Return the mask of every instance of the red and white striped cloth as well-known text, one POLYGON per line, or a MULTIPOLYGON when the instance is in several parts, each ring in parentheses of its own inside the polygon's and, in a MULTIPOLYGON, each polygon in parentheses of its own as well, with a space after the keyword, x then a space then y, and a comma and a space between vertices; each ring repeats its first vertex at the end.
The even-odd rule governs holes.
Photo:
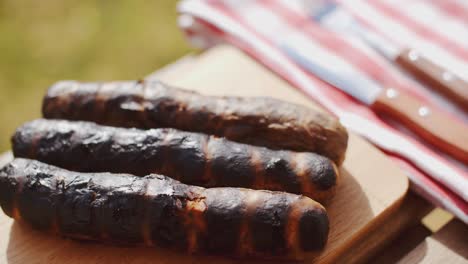
MULTIPOLYGON (((433 94, 368 47, 363 42, 349 34, 339 34, 326 29, 310 18, 308 6, 316 0, 182 0, 178 7, 180 14, 179 24, 193 44, 199 47, 206 48, 219 43, 229 43, 238 47, 288 81, 338 117, 343 124, 351 130, 365 137, 378 146, 406 172, 412 183, 412 189, 436 205, 448 210, 468 224, 468 170, 465 164, 461 164, 445 156, 435 149, 421 142, 400 126, 379 117, 370 109, 304 69, 294 62, 281 47, 286 39, 295 39, 298 55, 305 51, 300 47, 308 47, 316 53, 312 55, 332 54, 335 59, 333 67, 344 67, 348 76, 361 75, 372 79, 384 86, 406 91, 431 107, 450 112, 453 116, 454 122, 467 122, 466 115, 459 112, 446 101, 433 94)), ((464 77, 468 71, 468 3, 461 0, 432 1, 428 0, 351 0, 341 0, 336 2, 363 25, 398 45, 417 48, 429 56, 437 59, 442 65, 464 77)))

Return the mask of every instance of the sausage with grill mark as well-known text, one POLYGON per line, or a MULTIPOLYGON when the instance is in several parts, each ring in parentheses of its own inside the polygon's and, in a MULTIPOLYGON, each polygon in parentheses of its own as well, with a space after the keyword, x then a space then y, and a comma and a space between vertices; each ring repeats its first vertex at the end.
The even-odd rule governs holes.
POLYGON ((319 201, 325 201, 333 195, 337 183, 338 171, 331 160, 314 153, 271 150, 266 148, 243 144, 203 134, 170 129, 159 129, 143 130, 103 126, 88 122, 40 119, 25 124, 18 128, 12 139, 13 151, 16 157, 30 158, 71 170, 83 172, 103 172, 126 173, 142 176, 152 173, 167 175, 184 183, 207 187, 240 187, 290 192, 305 195, 319 201))
POLYGON ((200 132, 225 137, 231 140, 254 145, 265 146, 272 149, 288 149, 296 151, 314 152, 327 157, 334 161, 337 165, 341 165, 345 157, 348 137, 346 130, 334 117, 306 107, 266 97, 249 98, 237 97, 226 97, 205 96, 195 92, 171 87, 158 81, 138 81, 95 83, 81 83, 74 81, 63 81, 55 84, 48 91, 43 102, 43 114, 45 118, 91 121, 105 125, 142 128, 154 128, 169 127, 187 131, 200 132))
POLYGON ((140 177, 127 174, 95 173, 82 173, 70 171, 32 160, 17 158, 0 170, 0 204, 3 210, 8 216, 29 224, 34 228, 72 238, 116 243, 168 247, 193 253, 221 254, 242 257, 301 259, 305 251, 314 251, 322 249, 326 243, 329 227, 326 211, 321 205, 306 197, 287 193, 234 188, 205 188, 186 185, 165 176, 155 175, 140 177))

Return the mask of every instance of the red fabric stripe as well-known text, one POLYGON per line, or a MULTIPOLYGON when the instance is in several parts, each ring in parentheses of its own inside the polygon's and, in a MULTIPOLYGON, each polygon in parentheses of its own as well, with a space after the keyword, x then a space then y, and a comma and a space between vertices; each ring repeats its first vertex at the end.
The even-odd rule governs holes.
POLYGON ((398 46, 402 47, 405 43, 401 41, 399 37, 395 35, 389 35, 384 31, 380 30, 377 26, 373 24, 371 20, 367 19, 366 16, 365 16, 358 12, 357 13, 352 10, 346 6, 343 2, 346 2, 346 0, 329 0, 336 2, 337 5, 339 5, 346 10, 351 13, 356 20, 362 25, 381 36, 383 36, 391 42, 398 46))
POLYGON ((210 31, 210 33, 221 35, 223 35, 226 33, 214 25, 210 23, 205 22, 207 21, 200 20, 199 23, 208 30, 210 31))
POLYGON ((392 18, 397 21, 412 29, 412 31, 416 33, 423 38, 425 38, 433 41, 439 43, 440 46, 449 50, 461 58, 468 61, 468 51, 463 47, 441 35, 422 24, 416 21, 404 14, 400 12, 391 6, 378 0, 370 0, 366 2, 368 3, 392 18))
POLYGON ((324 48, 344 58, 349 62, 365 72, 374 79, 386 85, 392 85, 394 84, 388 77, 384 68, 379 64, 372 60, 363 52, 344 39, 336 35, 336 33, 323 28, 317 23, 305 16, 288 8, 278 1, 272 0, 260 0, 259 2, 266 8, 268 8, 274 12, 280 17, 282 17, 284 22, 304 33, 312 41, 320 44, 324 48))
POLYGON ((433 1, 429 0, 425 0, 426 3, 436 6, 441 10, 447 14, 449 16, 455 17, 457 18, 466 24, 468 23, 468 9, 451 0, 437 0, 433 1))

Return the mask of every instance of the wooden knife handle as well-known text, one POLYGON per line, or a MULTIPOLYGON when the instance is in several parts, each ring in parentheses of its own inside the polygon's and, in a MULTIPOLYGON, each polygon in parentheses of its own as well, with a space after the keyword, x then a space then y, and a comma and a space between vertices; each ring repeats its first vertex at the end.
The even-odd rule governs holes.
POLYGON ((414 49, 405 49, 396 59, 397 64, 409 72, 418 79, 431 87, 438 92, 457 104, 466 112, 468 112, 468 82, 460 78, 453 73, 436 64, 426 57, 414 49))
POLYGON ((462 123, 451 121, 454 119, 441 112, 438 112, 433 109, 422 104, 416 99, 410 95, 404 93, 393 89, 384 89, 375 102, 371 107, 379 113, 383 113, 397 120, 427 141, 453 157, 463 162, 468 163, 468 125, 462 123))

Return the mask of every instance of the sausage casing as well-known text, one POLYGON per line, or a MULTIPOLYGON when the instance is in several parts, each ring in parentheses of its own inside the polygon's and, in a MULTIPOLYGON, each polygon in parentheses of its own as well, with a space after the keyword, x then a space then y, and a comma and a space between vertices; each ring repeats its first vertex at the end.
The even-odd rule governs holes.
POLYGON ((315 153, 272 150, 267 148, 243 144, 203 134, 164 128, 145 130, 112 127, 99 125, 89 122, 39 119, 25 124, 18 128, 12 139, 13 151, 16 157, 30 158, 71 170, 83 172, 102 172, 127 173, 142 176, 152 173, 167 175, 184 183, 207 187, 240 187, 290 192, 305 195, 319 201, 325 201, 333 195, 337 183, 338 171, 332 161, 315 153))
POLYGON ((34 228, 73 238, 117 243, 155 245, 191 252, 228 255, 239 257, 250 257, 300 259, 305 251, 315 251, 323 248, 326 242, 328 233, 328 219, 325 209, 319 204, 304 196, 280 192, 262 191, 238 188, 205 188, 186 185, 170 178, 159 175, 140 177, 127 174, 95 173, 83 173, 70 171, 28 159, 16 159, 0 170, 0 204, 4 212, 11 217, 29 224, 34 228))
POLYGON ((346 130, 334 117, 306 107, 270 98, 262 97, 254 98, 205 96, 195 92, 172 87, 157 81, 90 83, 81 83, 73 81, 63 81, 57 83, 50 88, 43 102, 43 115, 47 118, 92 121, 106 125, 126 127, 151 128, 171 127, 182 130, 206 133, 225 137, 231 140, 256 145, 264 146, 274 149, 287 149, 298 151, 314 152, 327 157, 334 161, 337 165, 341 165, 344 160, 348 137, 346 130))

